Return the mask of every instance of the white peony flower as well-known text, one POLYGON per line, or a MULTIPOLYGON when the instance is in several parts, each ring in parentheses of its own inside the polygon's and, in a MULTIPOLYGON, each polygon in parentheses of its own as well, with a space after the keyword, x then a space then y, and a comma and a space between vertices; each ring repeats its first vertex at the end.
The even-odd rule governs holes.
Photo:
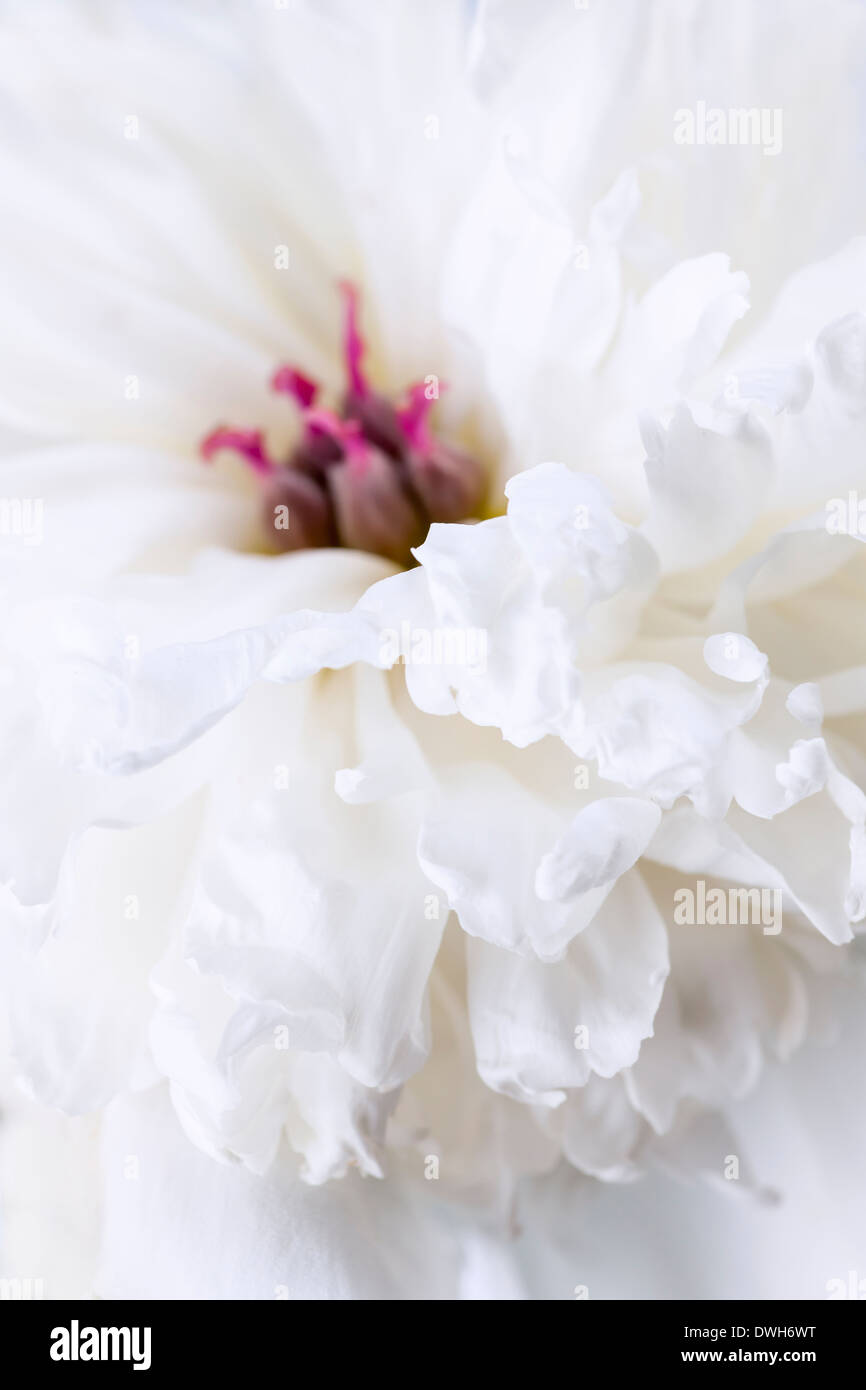
POLYGON ((847 524, 866 488, 866 265, 856 95, 866 39, 857 7, 692 4, 410 6, 396 1, 209 8, 69 4, 45 27, 31 6, 11 11, 2 89, 16 139, 0 157, 10 202, 1 231, 12 300, 3 325, 0 403, 4 440, 1 929, 19 1140, 41 1133, 35 1106, 102 1119, 101 1269, 77 1283, 115 1297, 561 1297, 531 1270, 557 1242, 550 1201, 569 1202, 573 1175, 617 1183, 657 1169, 761 1190, 728 1117, 772 1065, 828 1031, 857 982, 854 936, 866 915, 866 528, 847 524), (751 106, 754 94, 785 118, 782 148, 677 144, 676 109, 751 106), (538 1199, 535 1253, 512 1239, 538 1199), (814 95, 802 81, 824 64, 834 72, 814 95))

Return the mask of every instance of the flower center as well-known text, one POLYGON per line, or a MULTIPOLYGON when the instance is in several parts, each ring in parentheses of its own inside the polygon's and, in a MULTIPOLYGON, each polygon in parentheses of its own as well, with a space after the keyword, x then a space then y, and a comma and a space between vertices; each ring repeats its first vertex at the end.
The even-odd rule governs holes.
POLYGON ((284 551, 339 545, 374 552, 403 565, 411 562, 411 549, 422 542, 432 521, 457 522, 480 516, 488 479, 478 459, 436 437, 429 423, 439 388, 422 383, 411 385, 399 405, 372 388, 363 369, 364 343, 358 324, 358 291, 349 283, 340 286, 345 306, 343 348, 347 384, 337 411, 318 405, 319 385, 293 365, 279 366, 271 380, 271 388, 293 398, 301 414, 302 435, 287 459, 277 460, 268 455, 262 431, 219 426, 201 444, 202 457, 209 462, 221 449, 240 454, 261 482, 263 524, 275 550, 284 551))

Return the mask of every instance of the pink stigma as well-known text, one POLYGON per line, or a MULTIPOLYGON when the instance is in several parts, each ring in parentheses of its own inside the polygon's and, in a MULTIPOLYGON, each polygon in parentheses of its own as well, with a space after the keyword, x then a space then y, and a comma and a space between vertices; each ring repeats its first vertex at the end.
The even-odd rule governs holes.
POLYGON ((362 368, 362 361, 364 353, 364 343, 358 328, 358 292, 355 286, 347 281, 341 281, 339 287, 344 297, 345 309, 343 345, 345 362, 351 391, 363 399, 368 393, 368 386, 362 368))
POLYGON ((313 405, 318 394, 318 384, 292 366, 285 365, 277 369, 271 379, 271 387, 274 391, 292 396, 304 411, 313 405))
POLYGON ((416 383, 408 388, 406 405, 397 411, 399 422, 410 448, 422 451, 431 448, 433 437, 429 424, 429 417, 435 398, 429 398, 426 393, 427 389, 424 383, 416 383))
POLYGON ((218 451, 230 450, 241 455, 258 474, 269 477, 278 467, 265 451, 262 430, 246 430, 232 427, 222 426, 213 430, 203 441, 200 447, 201 456, 209 462, 218 451))
POLYGON ((365 466, 368 459, 371 446, 364 436, 360 425, 357 421, 340 419, 334 412, 323 408, 309 409, 305 414, 305 423, 308 433, 315 435, 326 435, 338 443, 341 447, 349 464, 356 466, 365 466))

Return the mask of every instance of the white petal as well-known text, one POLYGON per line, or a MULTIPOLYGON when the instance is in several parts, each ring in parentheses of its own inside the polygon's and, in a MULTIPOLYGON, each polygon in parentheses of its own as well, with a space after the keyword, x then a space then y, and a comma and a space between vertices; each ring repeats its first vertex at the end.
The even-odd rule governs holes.
POLYGON ((508 1096, 550 1105, 561 1103, 566 1089, 585 1084, 593 1072, 608 1078, 635 1062, 643 1040, 650 1036, 668 968, 667 941, 663 923, 637 872, 622 878, 589 926, 572 944, 563 960, 552 965, 505 952, 477 939, 469 942, 469 1004, 479 1072, 488 1085, 508 1096))

